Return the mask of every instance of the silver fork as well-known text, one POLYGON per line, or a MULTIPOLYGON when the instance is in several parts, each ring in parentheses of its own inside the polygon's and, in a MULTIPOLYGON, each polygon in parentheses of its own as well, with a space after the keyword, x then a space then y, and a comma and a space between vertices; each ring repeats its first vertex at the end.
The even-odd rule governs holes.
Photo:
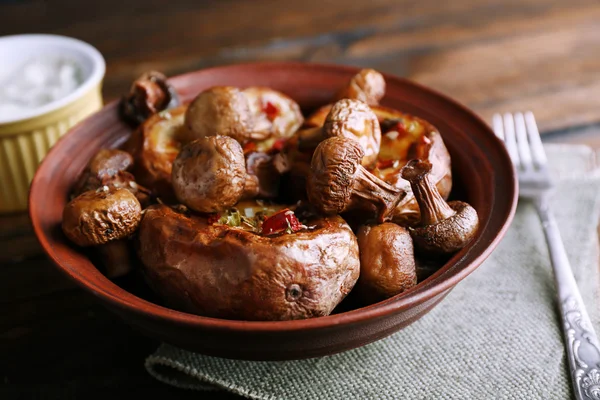
POLYGON ((532 201, 541 220, 549 251, 558 293, 559 306, 563 324, 563 332, 572 382, 576 399, 587 399, 600 400, 600 346, 577 286, 559 231, 549 204, 549 200, 553 186, 547 164, 547 160, 535 119, 531 112, 499 115, 493 116, 493 125, 495 133, 505 144, 518 175, 520 198, 532 201))

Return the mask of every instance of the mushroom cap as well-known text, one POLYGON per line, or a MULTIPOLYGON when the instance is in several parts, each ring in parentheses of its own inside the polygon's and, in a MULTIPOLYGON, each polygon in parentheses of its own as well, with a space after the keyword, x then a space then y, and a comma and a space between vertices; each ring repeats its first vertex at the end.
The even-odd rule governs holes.
POLYGON ((282 172, 278 171, 275 163, 276 157, 262 152, 252 152, 246 155, 246 168, 248 176, 245 191, 245 196, 249 193, 256 193, 251 197, 270 198, 276 198, 279 194, 279 190, 282 172), (253 191, 248 191, 249 182, 254 189, 253 191))
POLYGON ((417 276, 412 239, 408 230, 393 223, 386 222, 378 225, 364 225, 359 228, 357 235, 360 253, 361 271, 356 289, 362 298, 370 302, 376 302, 396 295, 416 285, 417 281, 417 276))
POLYGON ((386 85, 383 75, 377 71, 372 69, 363 69, 352 77, 348 85, 339 92, 336 97, 340 99, 346 98, 359 100, 364 102, 369 105, 378 105, 380 100, 385 95, 386 85))
POLYGON ((326 214, 335 214, 343 212, 350 200, 357 172, 364 154, 362 147, 355 141, 343 137, 335 136, 325 140, 318 145, 312 157, 311 168, 307 184, 307 192, 309 200, 326 214))
POLYGON ((370 108, 367 104, 361 101, 349 99, 342 99, 335 103, 328 114, 325 121, 323 128, 326 137, 343 136, 357 141, 363 149, 364 153, 364 157, 362 161, 362 165, 370 165, 376 162, 381 143, 381 131, 377 116, 370 108))
POLYGON ((138 199, 128 190, 123 188, 105 187, 98 190, 85 192, 71 200, 65 207, 63 211, 62 227, 63 231, 68 238, 79 246, 90 246, 103 244, 113 240, 123 239, 134 233, 140 222, 142 209, 138 199))
POLYGON ((117 149, 101 149, 92 159, 88 165, 90 172, 95 175, 100 177, 105 175, 112 176, 116 174, 120 171, 124 171, 130 168, 133 164, 133 157, 128 152, 117 149))
POLYGON ((131 176, 131 180, 134 180, 132 176, 126 172, 133 164, 133 158, 128 152, 117 149, 100 149, 90 161, 88 165, 80 177, 74 189, 74 194, 78 195, 88 190, 94 190, 106 184, 105 182, 115 180, 120 182, 131 176))
POLYGON ((437 255, 451 254, 456 252, 464 247, 474 238, 479 226, 479 222, 477 213, 475 209, 467 203, 460 201, 452 201, 447 203, 456 213, 456 214, 435 224, 411 228, 411 235, 413 239, 415 247, 422 253, 430 253, 437 255))
POLYGON ((415 159, 411 159, 401 170, 401 174, 402 178, 408 181, 419 181, 427 177, 432 169, 432 165, 429 161, 425 160, 415 159))
POLYGON ((219 135, 230 136, 239 142, 244 143, 252 138, 253 122, 247 97, 237 88, 226 86, 217 86, 203 91, 190 103, 185 116, 185 124, 188 129, 182 135, 185 142, 205 137, 219 135))
POLYGON ((157 71, 150 71, 143 74, 133 82, 129 93, 121 100, 120 109, 122 116, 128 121, 134 125, 140 124, 152 115, 160 111, 170 108, 178 106, 180 102, 178 95, 174 88, 167 82, 167 77, 163 74, 157 71))
POLYGON ((244 155, 241 145, 230 136, 210 136, 198 139, 185 145, 173 163, 172 176, 173 188, 177 199, 190 208, 196 211, 209 213, 229 208, 236 204, 243 194, 246 177, 246 169, 244 155))

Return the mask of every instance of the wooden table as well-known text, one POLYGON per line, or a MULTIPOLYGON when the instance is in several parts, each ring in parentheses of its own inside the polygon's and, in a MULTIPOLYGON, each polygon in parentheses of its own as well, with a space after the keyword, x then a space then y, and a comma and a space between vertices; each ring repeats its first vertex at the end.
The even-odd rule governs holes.
MULTIPOLYGON (((358 1, 339 0, 269 1, 222 0, 209 2, 144 0, 140 1, 104 0, 100 2, 58 0, 54 1, 0 1, 0 35, 35 32, 56 33, 80 38, 96 46, 106 57, 107 67, 104 91, 107 102, 127 90, 131 79, 152 67, 171 75, 213 65, 259 60, 301 60, 368 66, 416 80, 455 97, 488 119, 494 112, 533 109, 548 140, 588 144, 600 148, 599 122, 600 114, 600 4, 597 0, 495 0, 491 1, 457 0, 451 2, 382 0, 358 1)), ((160 397, 196 398, 199 394, 171 388, 154 380, 143 369, 144 358, 159 344, 135 332, 62 276, 41 253, 24 214, 0 216, 0 398, 83 398, 160 397)), ((216 393, 201 396, 213 399, 236 398, 230 394, 216 393)))

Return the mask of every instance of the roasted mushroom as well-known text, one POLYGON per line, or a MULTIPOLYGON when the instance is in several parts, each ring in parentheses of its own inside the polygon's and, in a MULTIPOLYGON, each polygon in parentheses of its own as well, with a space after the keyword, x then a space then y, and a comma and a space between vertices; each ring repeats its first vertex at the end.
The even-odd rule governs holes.
POLYGON ((416 285, 417 281, 413 244, 410 234, 408 230, 393 223, 388 222, 377 225, 364 225, 359 228, 357 236, 360 253, 361 273, 356 288, 360 296, 370 304, 399 294, 416 285))
POLYGON ((347 224, 338 216, 316 218, 305 221, 310 227, 293 233, 281 233, 267 236, 222 224, 210 224, 204 216, 180 214, 165 205, 155 205, 148 208, 144 214, 138 236, 138 253, 143 265, 144 276, 151 287, 172 307, 196 314, 218 318, 246 320, 284 320, 308 318, 328 315, 350 291, 358 278, 360 267, 356 238, 347 224))
POLYGON ((131 87, 129 94, 123 97, 120 104, 120 111, 123 118, 133 125, 136 126, 142 123, 151 116, 161 111, 178 106, 180 102, 178 95, 174 88, 167 82, 166 76, 159 72, 155 71, 145 73, 135 80, 131 87))
POLYGON ((242 144, 250 140, 262 140, 268 138, 268 132, 254 132, 254 120, 251 113, 248 99, 238 88, 227 86, 217 86, 201 92, 190 104, 186 113, 185 122, 187 129, 183 137, 186 142, 209 136, 220 135, 230 136, 242 144))
POLYGON ((73 191, 73 196, 77 196, 89 190, 95 190, 103 186, 113 186, 117 188, 125 188, 132 192, 138 199, 143 206, 149 205, 150 199, 150 191, 137 183, 134 176, 131 173, 127 172, 133 164, 133 157, 128 153, 122 150, 116 149, 101 149, 92 159, 80 177, 73 191))
POLYGON ((474 237, 478 228, 478 215, 474 208, 462 201, 453 201, 446 203, 435 186, 429 179, 429 174, 432 168, 431 163, 419 160, 411 160, 402 170, 402 177, 410 182, 415 197, 420 209, 420 226, 411 230, 415 248, 423 253, 430 253, 440 255, 451 254, 465 247, 474 237))
POLYGON ((106 185, 108 180, 115 178, 120 173, 126 171, 133 165, 133 157, 128 153, 124 151, 116 149, 101 149, 90 161, 74 187, 73 194, 78 195, 89 190, 94 190, 102 186, 106 185))
MULTIPOLYGON (((81 176, 73 191, 71 196, 76 197, 87 191, 94 191, 101 188, 121 188, 129 190, 138 200, 142 208, 148 207, 151 200, 150 191, 135 182, 135 177, 127 171, 133 164, 133 158, 129 153, 118 149, 101 149, 91 160, 81 176)), ((98 256, 107 277, 112 279, 128 274, 133 268, 131 257, 131 249, 127 239, 113 240, 101 245, 97 245, 94 249, 98 256)))
POLYGON ((363 69, 353 76, 347 86, 342 89, 336 96, 337 99, 354 99, 359 100, 369 105, 378 105, 383 96, 385 95, 386 85, 384 77, 378 71, 371 69, 363 69))
POLYGON ((276 155, 272 155, 262 152, 251 152, 245 156, 246 160, 246 168, 247 174, 243 197, 245 199, 255 198, 270 199, 275 198, 279 195, 280 179, 285 167, 279 167, 280 158, 276 155))
POLYGON ((355 140, 360 144, 365 154, 362 163, 365 166, 373 165, 377 158, 379 151, 381 140, 381 131, 377 117, 366 104, 360 101, 348 99, 344 99, 335 103, 328 114, 322 128, 312 128, 299 132, 298 143, 300 148, 314 148, 320 142, 328 137, 341 136, 355 140))
POLYGON ((127 237, 135 232, 141 219, 141 205, 135 196, 126 189, 105 186, 97 190, 85 192, 72 200, 66 205, 63 212, 62 227, 63 231, 68 238, 76 244, 84 247, 104 244, 110 241, 122 239, 127 237))
POLYGON ((361 164, 364 153, 363 149, 356 141, 343 137, 332 137, 320 143, 313 155, 311 163, 311 170, 308 178, 307 187, 308 198, 320 211, 326 214, 336 214, 353 209, 377 210, 377 217, 379 222, 383 222, 406 194, 403 190, 391 186, 367 171, 361 164))
POLYGON ((173 189, 178 200, 195 211, 210 213, 229 208, 236 204, 241 198, 243 194, 247 175, 243 151, 239 143, 231 137, 218 135, 203 137, 185 145, 173 163, 172 175, 173 189))
MULTIPOLYGON (((378 72, 372 69, 363 69, 351 78, 347 85, 338 92, 335 97, 335 101, 346 99, 350 99, 360 101, 372 107, 377 107, 381 99, 385 94, 386 83, 382 75, 378 72)), ((326 116, 332 108, 333 104, 327 104, 318 109, 305 120, 304 127, 318 127, 323 126, 326 116)))

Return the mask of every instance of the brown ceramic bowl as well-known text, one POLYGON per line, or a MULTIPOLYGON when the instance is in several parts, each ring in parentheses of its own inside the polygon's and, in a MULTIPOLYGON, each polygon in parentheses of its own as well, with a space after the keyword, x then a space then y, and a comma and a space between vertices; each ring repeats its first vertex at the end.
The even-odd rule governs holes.
MULTIPOLYGON (((180 347, 209 355, 231 358, 261 360, 281 360, 322 356, 358 347, 390 335, 417 320, 442 300, 456 284, 477 268, 491 253, 505 233, 514 213, 517 198, 516 181, 511 162, 502 144, 484 122, 468 109, 447 97, 405 79, 387 75, 387 92, 383 104, 424 118, 438 128, 452 156, 455 196, 466 200, 476 208, 481 220, 480 230, 475 240, 457 254, 438 271, 410 291, 377 304, 324 317, 304 320, 267 322, 234 321, 202 317, 169 309, 138 296, 107 279, 94 265, 86 253, 69 243, 60 229, 62 211, 74 182, 94 153, 101 148, 119 145, 131 131, 117 116, 117 104, 113 103, 75 127, 54 146, 38 169, 30 189, 29 210, 35 232, 45 251, 59 268, 83 288, 93 294, 106 306, 143 333, 180 347)), ((186 102, 204 89, 216 85, 248 86, 252 85, 269 86, 290 95, 307 111, 330 101, 335 92, 356 72, 356 68, 327 65, 291 63, 268 63, 217 67, 175 77, 170 80, 186 102)))

